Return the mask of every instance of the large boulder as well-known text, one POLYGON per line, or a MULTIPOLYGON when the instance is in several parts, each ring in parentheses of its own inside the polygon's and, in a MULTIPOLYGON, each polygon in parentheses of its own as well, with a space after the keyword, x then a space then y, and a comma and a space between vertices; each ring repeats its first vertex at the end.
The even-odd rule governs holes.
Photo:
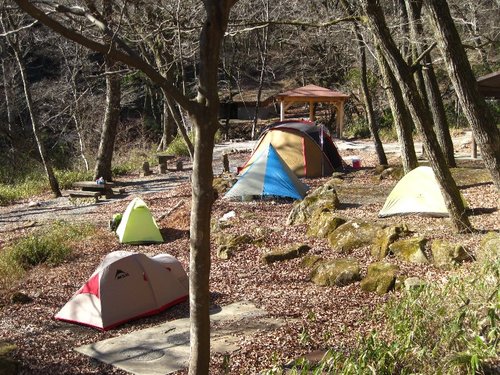
POLYGON ((316 284, 322 286, 345 286, 360 280, 360 267, 357 261, 352 259, 335 259, 321 262, 314 268, 311 274, 311 280, 316 284))
POLYGON ((329 210, 318 210, 314 212, 312 217, 308 224, 307 235, 311 237, 325 238, 332 232, 347 221, 344 218, 333 216, 333 212, 329 210))
POLYGON ((218 196, 222 196, 237 182, 237 178, 232 174, 228 173, 224 173, 219 176, 214 178, 213 181, 213 188, 218 195, 218 196))
POLYGON ((492 261, 500 259, 500 233, 494 232, 488 232, 482 239, 478 250, 476 256, 479 261, 483 261, 488 260, 492 261))
POLYGON ((473 261, 473 256, 464 249, 461 245, 449 243, 449 242, 441 240, 434 240, 431 245, 431 250, 433 257, 435 266, 450 266, 459 264, 465 261, 473 261))
POLYGON ((409 233, 407 226, 403 224, 404 225, 392 226, 386 227, 381 229, 377 232, 375 237, 372 242, 371 251, 371 255, 377 259, 381 260, 387 256, 389 251, 389 246, 395 241, 409 233))
POLYGON ((253 237, 247 234, 240 235, 230 234, 226 234, 220 231, 217 235, 215 240, 218 246, 217 249, 217 254, 218 258, 225 260, 229 259, 237 249, 243 245, 253 243, 253 237))
POLYGON ((316 211, 333 211, 337 209, 340 203, 335 188, 335 184, 339 182, 335 179, 330 180, 320 187, 316 189, 302 200, 295 202, 287 219, 287 225, 291 225, 307 223, 316 211))
POLYGON ((385 262, 379 262, 368 265, 367 276, 361 281, 360 285, 363 290, 367 292, 375 292, 380 295, 382 295, 388 292, 393 289, 396 281, 396 275, 399 270, 398 266, 385 262))
POLYGON ((277 249, 264 253, 261 257, 264 263, 269 264, 274 262, 293 259, 301 256, 306 253, 310 250, 310 246, 303 244, 294 244, 282 249, 277 249))
POLYGON ((425 264, 429 263, 427 258, 424 253, 425 245, 427 241, 425 238, 410 238, 397 241, 389 245, 390 252, 400 259, 407 262, 421 264, 425 264))
POLYGON ((354 249, 372 243, 376 237, 378 233, 383 227, 373 223, 362 221, 348 221, 340 226, 328 235, 327 239, 332 249, 340 253, 349 254, 354 249))

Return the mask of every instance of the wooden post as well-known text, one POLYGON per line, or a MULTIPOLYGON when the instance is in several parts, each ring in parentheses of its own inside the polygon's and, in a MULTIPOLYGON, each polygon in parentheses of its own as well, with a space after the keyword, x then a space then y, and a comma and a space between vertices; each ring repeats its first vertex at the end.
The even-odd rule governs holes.
POLYGON ((280 121, 283 121, 285 117, 285 113, 284 115, 285 109, 285 104, 283 100, 280 103, 280 121))
POLYGON ((311 122, 315 121, 315 106, 313 101, 310 101, 309 104, 309 118, 311 122))
POLYGON ((230 169, 229 164, 229 159, 227 154, 223 154, 223 172, 225 172, 229 173, 230 169))
POLYGON ((471 148, 471 158, 473 159, 477 159, 477 144, 474 137, 472 135, 471 148))
POLYGON ((142 166, 142 176, 148 176, 152 174, 152 171, 150 169, 149 162, 145 161, 142 166))
POLYGON ((179 171, 183 171, 183 162, 182 160, 178 160, 176 163, 176 170, 179 171))

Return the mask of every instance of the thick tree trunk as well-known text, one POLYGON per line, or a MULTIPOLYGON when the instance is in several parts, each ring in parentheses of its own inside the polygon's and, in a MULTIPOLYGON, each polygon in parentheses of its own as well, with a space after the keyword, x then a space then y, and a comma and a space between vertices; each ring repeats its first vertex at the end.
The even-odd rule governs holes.
POLYGON ((449 10, 446 0, 424 0, 430 14, 435 31, 437 41, 446 63, 447 70, 465 114, 472 128, 473 135, 481 151, 484 162, 490 173, 497 190, 500 190, 500 132, 483 98, 478 92, 477 83, 449 10))
POLYGON ((193 165, 191 222, 190 229, 190 308, 191 326, 189 375, 209 374, 210 348, 210 329, 209 308, 210 304, 209 279, 211 262, 210 245, 210 228, 211 210, 214 198, 212 161, 213 157, 214 138, 218 125, 219 98, 217 89, 218 85, 218 72, 219 58, 222 41, 227 25, 230 10, 233 4, 232 0, 224 1, 209 0, 204 2, 207 18, 201 31, 200 42, 199 85, 197 99, 199 110, 192 114, 195 126, 195 151, 193 165))
POLYGON ((377 47, 377 59, 383 78, 385 86, 387 87, 386 92, 393 117, 394 123, 398 137, 399 142, 401 149, 401 159, 404 172, 406 174, 418 166, 418 162, 415 149, 412 132, 413 132, 413 120, 407 109, 399 86, 385 59, 377 47))
POLYGON ((114 64, 106 57, 106 85, 106 109, 102 128, 100 141, 94 173, 94 179, 102 177, 107 181, 112 181, 112 160, 120 113, 121 90, 120 83, 120 76, 112 73, 114 64))
MULTIPOLYGON (((439 87, 432 65, 432 60, 428 52, 422 60, 421 68, 416 71, 417 82, 422 98, 426 100, 427 107, 430 111, 434 122, 434 128, 447 163, 449 167, 456 167, 453 144, 448 125, 439 87)), ((421 55, 428 47, 420 41, 424 38, 421 14, 423 0, 405 0, 410 24, 410 32, 413 48, 413 58, 415 59, 421 55)))
POLYGON ((406 103, 418 129, 422 133, 428 154, 428 158, 437 180, 440 185, 448 210, 452 224, 459 233, 472 229, 460 194, 455 182, 445 162, 443 155, 432 126, 432 121, 418 92, 415 82, 412 77, 411 70, 402 57, 390 34, 385 21, 382 9, 376 0, 362 0, 363 7, 367 15, 370 26, 386 57, 390 67, 398 81, 406 103))

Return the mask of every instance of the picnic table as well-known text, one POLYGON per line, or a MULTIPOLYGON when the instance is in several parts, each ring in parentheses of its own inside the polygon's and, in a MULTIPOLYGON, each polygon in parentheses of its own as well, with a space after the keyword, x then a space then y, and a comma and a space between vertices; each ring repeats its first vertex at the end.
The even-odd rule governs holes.
POLYGON ((77 181, 72 184, 73 188, 78 189, 69 192, 70 197, 94 197, 97 201, 100 196, 103 195, 107 198, 113 196, 113 190, 114 184, 109 182, 101 183, 97 183, 94 181, 77 181))

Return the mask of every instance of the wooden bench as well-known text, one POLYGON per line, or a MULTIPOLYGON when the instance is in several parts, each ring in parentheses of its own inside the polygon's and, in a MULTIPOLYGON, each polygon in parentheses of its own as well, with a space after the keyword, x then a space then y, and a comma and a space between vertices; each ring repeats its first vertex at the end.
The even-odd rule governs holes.
POLYGON ((105 195, 106 198, 113 196, 113 192, 112 188, 114 187, 114 183, 109 183, 107 182, 103 184, 97 184, 96 182, 92 181, 81 181, 77 182, 73 182, 73 188, 78 188, 82 190, 80 191, 97 192, 101 195, 105 195))
POLYGON ((70 198, 94 198, 95 202, 97 203, 101 194, 101 192, 97 191, 93 191, 73 190, 68 190, 66 192, 70 198))

